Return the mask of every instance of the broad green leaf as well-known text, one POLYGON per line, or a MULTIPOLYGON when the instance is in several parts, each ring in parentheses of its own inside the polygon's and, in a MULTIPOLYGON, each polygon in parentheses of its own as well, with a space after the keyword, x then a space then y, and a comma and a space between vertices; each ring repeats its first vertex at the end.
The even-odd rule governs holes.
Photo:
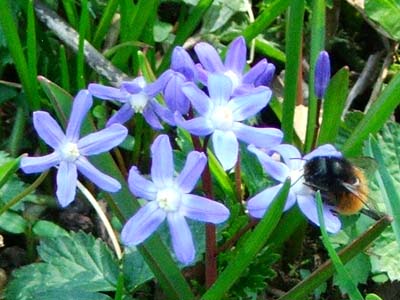
POLYGON ((399 21, 400 9, 400 1, 396 0, 366 0, 364 8, 367 16, 371 19, 377 23, 393 38, 398 41, 400 40, 400 25, 399 21))
POLYGON ((70 289, 82 290, 86 292, 114 291, 119 271, 118 262, 116 258, 112 252, 104 242, 84 233, 80 232, 78 233, 72 233, 68 236, 63 236, 56 238, 43 239, 38 248, 38 252, 43 262, 29 265, 16 270, 13 274, 13 278, 8 286, 6 294, 8 299, 20 300, 25 299, 37 299, 31 297, 35 294, 41 293, 44 295, 49 291, 53 291, 67 287, 70 289))
POLYGON ((61 227, 54 223, 49 221, 43 220, 38 220, 34 225, 32 229, 33 232, 36 236, 44 238, 54 238, 64 236, 69 236, 68 232, 61 227))
POLYGON ((44 292, 45 291, 36 292, 38 291, 33 291, 30 299, 35 300, 55 300, 59 299, 66 300, 75 300, 79 299, 90 300, 110 300, 114 299, 105 294, 100 293, 90 292, 83 290, 72 288, 67 286, 65 287, 50 289, 44 292))
POLYGON ((323 109, 322 122, 319 136, 318 140, 318 144, 333 143, 336 139, 337 135, 339 131, 341 114, 342 114, 344 106, 347 96, 348 92, 349 78, 349 71, 347 67, 344 67, 335 74, 332 78, 326 92, 325 97, 323 101, 323 109))
POLYGON ((171 24, 157 20, 156 21, 153 28, 154 38, 155 42, 161 42, 167 39, 173 28, 173 27, 171 24))
POLYGON ((145 262, 143 258, 136 248, 126 248, 125 251, 124 256, 122 260, 122 268, 124 275, 124 279, 125 285, 127 290, 130 291, 134 290, 137 286, 153 278, 154 276, 150 269, 145 262))
POLYGON ((0 217, 0 228, 6 231, 11 233, 18 234, 24 233, 27 228, 28 224, 28 222, 22 217, 18 214, 14 212, 10 211, 5 211, 0 217))

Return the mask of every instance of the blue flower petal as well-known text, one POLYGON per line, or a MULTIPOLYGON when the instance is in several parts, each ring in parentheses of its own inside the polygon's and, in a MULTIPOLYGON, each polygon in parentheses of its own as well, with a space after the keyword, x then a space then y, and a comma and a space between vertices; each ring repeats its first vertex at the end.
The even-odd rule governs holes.
MULTIPOLYGON (((297 202, 300 209, 307 218, 315 224, 319 226, 319 224, 316 201, 314 196, 309 196, 297 195, 297 202)), ((337 233, 341 228, 341 224, 340 220, 332 211, 332 207, 325 205, 323 207, 323 214, 326 228, 328 232, 333 233, 337 233)))
POLYGON ((75 198, 76 193, 77 175, 77 168, 75 163, 65 161, 61 161, 58 170, 56 179, 57 183, 57 190, 56 192, 57 198, 61 206, 64 207, 68 206, 75 198))
POLYGON ((51 117, 49 113, 42 111, 35 111, 33 114, 33 124, 37 132, 41 139, 42 139, 49 145, 56 150, 65 140, 65 136, 62 130, 56 121, 51 117))
POLYGON ((322 145, 315 149, 311 152, 303 157, 306 161, 311 159, 315 157, 322 156, 342 157, 342 153, 341 152, 336 150, 336 149, 333 145, 329 144, 324 144, 326 145, 322 145))
POLYGON ((20 167, 23 171, 24 172, 28 174, 33 173, 37 173, 42 172, 56 165, 60 162, 60 156, 58 152, 54 152, 52 153, 44 156, 38 157, 22 157, 20 163, 20 167))
POLYGON ((77 142, 79 138, 81 125, 84 119, 91 107, 93 102, 91 94, 86 90, 81 90, 75 98, 73 102, 70 118, 67 125, 66 134, 68 141, 77 142))
POLYGON ((283 184, 278 184, 278 185, 270 187, 266 189, 249 199, 247 203, 247 209, 249 213, 252 217, 258 218, 262 218, 269 207, 271 205, 272 201, 279 191, 282 188, 283 184))
POLYGON ((143 76, 138 76, 140 77, 137 77, 131 81, 124 81, 121 85, 121 89, 126 91, 130 94, 136 94, 141 92, 145 89, 147 85, 146 81, 143 76))
POLYGON ((214 128, 211 122, 208 118, 202 117, 195 118, 188 120, 184 120, 182 116, 177 112, 174 115, 175 121, 177 125, 177 126, 181 127, 185 129, 191 133, 197 136, 205 136, 211 134, 214 130, 214 128))
POLYGON ((211 223, 217 224, 226 221, 229 217, 230 213, 228 209, 224 205, 220 203, 200 196, 189 194, 184 194, 182 197, 181 210, 182 214, 187 217, 194 220, 211 223))
POLYGON ((159 226, 165 219, 166 215, 162 209, 159 209, 157 202, 153 201, 148 203, 137 211, 136 214, 131 217, 124 226, 121 232, 121 239, 123 244, 127 246, 133 246, 137 245, 141 243, 149 237, 159 226))
POLYGON ((172 126, 176 126, 176 125, 173 112, 166 107, 157 102, 155 99, 151 99, 149 105, 150 105, 150 109, 152 109, 157 116, 158 116, 165 122, 172 126))
POLYGON ((225 69, 220 57, 218 53, 214 47, 207 43, 202 42, 195 45, 194 49, 198 57, 200 62, 206 71, 213 73, 223 73, 224 69, 225 69))
POLYGON ((159 135, 154 141, 151 147, 152 159, 151 174, 153 182, 158 186, 169 186, 173 183, 174 168, 174 164, 173 160, 172 149, 169 139, 168 135, 159 135))
POLYGON ((149 103, 144 109, 142 114, 147 123, 154 129, 156 130, 160 130, 164 128, 163 127, 159 119, 155 113, 152 108, 152 105, 149 103))
POLYGON ((236 164, 238 156, 238 142, 235 135, 232 131, 227 131, 215 130, 212 136, 213 147, 215 154, 222 166, 224 170, 228 170, 232 168, 236 164))
POLYGON ((228 48, 225 60, 225 68, 229 70, 231 70, 238 74, 242 74, 244 68, 246 64, 246 59, 247 51, 245 39, 241 36, 239 36, 239 37, 232 41, 228 48))
POLYGON ((289 144, 282 144, 273 148, 273 152, 274 151, 278 152, 281 156, 286 165, 292 170, 296 170, 301 168, 304 164, 305 160, 301 158, 301 154, 298 149, 294 146, 289 144))
POLYGON ((134 113, 134 111, 129 103, 126 103, 110 118, 106 124, 106 126, 109 126, 116 123, 122 124, 131 119, 134 113))
POLYGON ((128 184, 131 191, 135 196, 148 200, 154 200, 156 199, 158 190, 156 186, 153 182, 148 180, 140 174, 135 166, 131 167, 131 168, 129 172, 128 180, 128 184))
POLYGON ((119 124, 114 124, 99 131, 88 135, 80 139, 78 143, 79 153, 85 156, 94 155, 108 151, 123 142, 127 135, 128 131, 125 127, 119 124))
POLYGON ((182 89, 183 84, 186 82, 185 78, 180 73, 176 73, 171 79, 166 86, 164 91, 164 95, 165 101, 167 105, 172 112, 178 111, 184 115, 188 113, 190 106, 189 100, 183 92, 182 89))
POLYGON ((264 169, 266 173, 272 177, 280 182, 284 182, 289 175, 290 177, 290 169, 283 163, 279 161, 272 159, 269 155, 257 148, 253 145, 249 145, 248 150, 256 155, 264 169))
POLYGON ((175 47, 172 54, 171 63, 171 69, 180 73, 184 75, 186 79, 195 82, 197 81, 197 69, 192 59, 185 49, 182 47, 179 46, 175 47))
POLYGON ((257 88, 257 92, 250 94, 236 97, 232 99, 228 102, 228 106, 231 110, 233 115, 233 119, 236 121, 242 121, 249 118, 253 116, 263 109, 268 103, 271 97, 272 93, 270 89, 265 87, 257 88))
POLYGON ((261 84, 255 85, 255 82, 263 75, 267 68, 268 64, 267 60, 265 58, 261 60, 255 65, 243 76, 242 81, 243 83, 247 84, 251 84, 257 86, 261 84))
POLYGON ((177 213, 170 213, 167 217, 168 222, 171 235, 173 248, 178 260, 182 263, 186 265, 190 263, 194 260, 195 256, 195 250, 194 246, 191 232, 189 227, 184 217, 177 213))
POLYGON ((185 94, 192 104, 194 108, 200 115, 204 115, 208 113, 212 104, 209 97, 195 85, 191 82, 188 82, 182 86, 182 92, 185 94))
POLYGON ((211 101, 216 105, 223 105, 228 102, 232 94, 232 81, 227 76, 218 74, 210 74, 208 77, 208 82, 207 86, 211 101))
POLYGON ((94 96, 100 99, 110 100, 114 100, 125 103, 128 97, 129 97, 129 93, 128 93, 117 88, 105 86, 100 84, 89 84, 88 87, 88 91, 94 96))
POLYGON ((179 175, 176 179, 177 184, 183 193, 188 193, 193 190, 198 180, 202 173, 207 162, 207 159, 204 153, 202 153, 195 151, 193 151, 188 154, 184 167, 179 175))
POLYGON ((81 156, 76 160, 76 164, 80 172, 91 181, 100 188, 106 191, 111 192, 116 192, 121 189, 121 184, 115 179, 105 174, 93 166, 85 157, 81 156))
POLYGON ((266 148, 268 149, 276 146, 280 144, 283 138, 283 133, 279 129, 271 128, 258 128, 249 126, 238 122, 234 122, 233 129, 238 139, 248 144, 253 144, 257 147, 262 148, 266 148))

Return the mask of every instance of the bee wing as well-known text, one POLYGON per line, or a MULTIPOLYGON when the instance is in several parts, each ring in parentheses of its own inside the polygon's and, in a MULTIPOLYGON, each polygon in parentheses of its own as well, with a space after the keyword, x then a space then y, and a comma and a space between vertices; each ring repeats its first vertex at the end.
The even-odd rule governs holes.
POLYGON ((377 169, 378 169, 378 165, 375 159, 371 157, 363 156, 365 157, 361 157, 351 158, 349 160, 353 165, 362 170, 366 177, 368 178, 372 177, 377 169))

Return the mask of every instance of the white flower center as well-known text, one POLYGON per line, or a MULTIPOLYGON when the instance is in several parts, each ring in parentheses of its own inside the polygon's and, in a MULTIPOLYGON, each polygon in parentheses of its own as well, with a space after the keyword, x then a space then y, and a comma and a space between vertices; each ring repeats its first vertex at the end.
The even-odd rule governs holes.
POLYGON ((231 80, 232 84, 232 91, 233 91, 240 85, 241 81, 239 77, 236 73, 231 70, 227 70, 229 71, 224 72, 224 75, 228 77, 231 80))
POLYGON ((291 192, 292 190, 295 194, 302 195, 309 195, 314 193, 314 192, 309 186, 305 185, 304 178, 304 170, 302 169, 299 169, 295 170, 291 170, 290 175, 292 187, 291 185, 291 192))
POLYGON ((149 97, 144 93, 138 93, 130 96, 129 101, 130 104, 133 110, 137 113, 143 113, 144 109, 146 106, 149 100, 149 97))
POLYGON ((63 159, 67 161, 74 162, 80 155, 78 147, 76 143, 68 142, 62 146, 61 149, 61 154, 63 159))
POLYGON ((156 201, 158 202, 158 206, 166 212, 175 212, 179 209, 181 201, 181 193, 176 189, 170 187, 159 191, 157 194, 156 201))
POLYGON ((231 130, 231 129, 233 125, 233 117, 232 112, 228 107, 224 106, 220 106, 216 107, 212 114, 211 119, 214 126, 217 129, 225 131, 231 130))

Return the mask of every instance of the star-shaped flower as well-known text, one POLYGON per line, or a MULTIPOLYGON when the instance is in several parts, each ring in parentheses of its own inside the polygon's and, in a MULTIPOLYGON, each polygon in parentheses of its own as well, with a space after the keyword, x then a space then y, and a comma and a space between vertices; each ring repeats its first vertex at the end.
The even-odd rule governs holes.
POLYGON ((182 89, 183 93, 188 97, 199 116, 189 120, 184 120, 181 115, 175 112, 175 118, 177 125, 187 130, 191 133, 198 136, 204 136, 212 134, 212 141, 215 154, 218 159, 225 170, 232 168, 235 164, 237 160, 239 147, 238 140, 264 148, 271 148, 281 143, 283 135, 280 130, 273 128, 259 128, 248 126, 241 122, 253 116, 268 104, 271 97, 271 90, 266 87, 253 88, 251 93, 231 98, 232 84, 230 79, 223 75, 211 74, 208 79, 208 95, 201 90, 193 83, 187 83, 182 89))
POLYGON ((123 126, 119 124, 115 124, 102 130, 88 135, 79 139, 81 125, 85 116, 92 105, 92 98, 87 90, 83 90, 78 93, 74 100, 70 118, 66 130, 65 135, 55 120, 46 111, 37 111, 33 113, 33 124, 35 129, 41 138, 50 146, 55 150, 52 153, 41 157, 22 157, 20 167, 26 173, 31 173, 42 172, 54 166, 58 166, 57 179, 57 190, 56 194, 59 202, 62 207, 66 206, 74 200, 76 192, 77 176, 78 170, 96 185, 104 190, 111 192, 116 192, 122 187, 118 181, 95 168, 85 156, 95 155, 107 151, 121 143, 127 135, 127 129, 123 126))
POLYGON ((251 89, 258 86, 269 84, 275 71, 275 67, 264 59, 260 61, 244 74, 243 74, 246 64, 246 60, 247 50, 245 40, 241 35, 229 44, 224 63, 222 61, 216 49, 208 43, 202 42, 195 45, 194 49, 198 57, 201 64, 197 65, 199 72, 199 79, 205 84, 208 82, 207 77, 211 74, 222 74, 230 78, 232 82, 232 91, 235 95, 247 93, 251 89))
POLYGON ((174 166, 171 146, 167 135, 160 135, 154 142, 151 148, 152 156, 151 181, 140 175, 135 167, 132 167, 129 173, 128 182, 131 192, 136 196, 149 201, 134 216, 130 218, 124 226, 121 235, 122 242, 128 246, 138 245, 149 237, 166 218, 171 232, 173 249, 179 261, 185 264, 192 262, 195 256, 195 250, 190 230, 185 218, 217 224, 225 221, 229 216, 229 210, 221 203, 190 193, 194 188, 205 166, 207 160, 204 154, 196 151, 189 152, 184 168, 178 176, 174 176, 174 166))
POLYGON ((161 91, 161 87, 157 84, 147 84, 144 77, 140 76, 129 82, 123 82, 120 88, 109 87, 99 84, 89 84, 88 89, 91 94, 100 99, 109 100, 113 100, 123 103, 122 107, 110 118, 106 125, 108 126, 115 123, 124 123, 131 119, 135 113, 141 113, 148 124, 155 129, 159 130, 163 128, 158 117, 169 124, 174 125, 173 115, 167 108, 158 103, 154 97, 161 91))
MULTIPOLYGON (((304 183, 304 164, 313 157, 322 156, 331 156, 342 157, 341 153, 329 144, 321 146, 303 157, 301 155, 297 148, 291 145, 283 144, 274 148, 273 151, 281 155, 283 162, 276 161, 268 154, 252 145, 248 147, 250 151, 256 154, 266 173, 281 183, 266 189, 249 199, 247 203, 247 208, 250 215, 256 218, 262 218, 276 195, 282 187, 286 178, 290 177, 292 185, 290 189, 284 210, 289 210, 296 202, 303 214, 313 223, 319 225, 316 200, 315 199, 315 191, 304 183)), ((341 227, 341 223, 338 217, 332 211, 334 207, 324 204, 323 210, 323 214, 327 230, 332 233, 338 232, 341 227)))

